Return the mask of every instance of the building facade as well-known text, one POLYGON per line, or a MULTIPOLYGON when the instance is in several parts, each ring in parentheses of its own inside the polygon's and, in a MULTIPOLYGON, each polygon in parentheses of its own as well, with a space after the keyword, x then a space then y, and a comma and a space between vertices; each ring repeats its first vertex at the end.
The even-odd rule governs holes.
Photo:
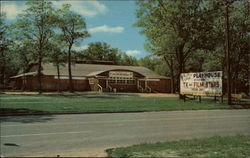
MULTIPOLYGON (((161 76, 150 70, 144 67, 134 66, 107 65, 94 64, 76 64, 72 66, 72 75, 74 90, 79 91, 93 91, 116 92, 138 92, 167 93, 171 92, 171 80, 169 77, 161 76)), ((68 66, 60 66, 60 73, 59 77, 56 67, 50 63, 45 63, 47 64, 42 64, 42 91, 55 91, 59 88, 63 91, 69 90, 69 83, 68 66)), ((11 77, 12 80, 16 89, 24 89, 34 91, 38 90, 38 79, 37 75, 38 65, 35 64, 30 67, 27 73, 26 73, 11 77)))

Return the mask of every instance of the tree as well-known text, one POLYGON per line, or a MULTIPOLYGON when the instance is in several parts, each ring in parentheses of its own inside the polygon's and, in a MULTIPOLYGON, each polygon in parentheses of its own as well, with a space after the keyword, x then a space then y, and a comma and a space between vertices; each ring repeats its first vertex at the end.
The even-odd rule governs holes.
MULTIPOLYGON (((174 61, 174 56, 170 54, 171 55, 167 54, 163 56, 166 63, 170 71, 171 81, 171 93, 175 93, 176 91, 176 82, 178 82, 178 80, 175 80, 175 76, 176 76, 174 72, 175 72, 176 69, 175 66, 176 65, 174 61)), ((178 76, 179 78, 179 75, 178 76)))
POLYGON ((9 48, 10 41, 7 37, 9 32, 8 31, 8 27, 5 23, 5 14, 1 14, 0 17, 0 85, 1 83, 3 87, 1 88, 5 88, 6 76, 7 75, 8 77, 8 70, 11 69, 10 60, 11 60, 11 56, 9 48))
POLYGON ((19 63, 20 63, 15 52, 13 51, 13 47, 14 43, 11 34, 11 29, 9 24, 8 26, 5 22, 5 15, 4 13, 0 15, 0 87, 4 89, 10 80, 9 79, 9 78, 17 73, 19 69, 19 63))
POLYGON ((155 60, 156 59, 151 56, 153 55, 149 55, 147 56, 146 56, 140 59, 139 59, 138 63, 139 61, 139 65, 150 69, 150 70, 155 71, 156 65, 159 64, 161 63, 159 63, 155 60))
POLYGON ((174 79, 176 75, 176 73, 174 73, 174 69, 177 69, 174 66, 173 60, 172 60, 173 58, 168 57, 168 59, 165 55, 165 57, 161 57, 149 55, 143 58, 139 59, 138 62, 140 66, 146 67, 157 73, 161 75, 167 76, 171 76, 171 93, 174 93, 175 91, 175 81, 174 79))
POLYGON ((200 49, 204 49, 209 50, 213 49, 213 42, 211 42, 214 37, 213 34, 213 14, 209 14, 212 10, 208 10, 205 4, 202 4, 202 1, 191 0, 189 1, 173 1, 175 0, 165 1, 160 0, 156 1, 139 1, 138 4, 140 8, 137 11, 138 22, 135 25, 135 26, 144 28, 141 33, 146 35, 148 42, 146 48, 151 51, 156 55, 163 56, 168 65, 170 69, 173 69, 174 64, 170 64, 173 62, 178 64, 178 74, 177 83, 179 84, 180 73, 185 72, 185 65, 191 54, 200 49))
MULTIPOLYGON (((215 26, 216 30, 216 35, 219 39, 216 46, 215 51, 218 52, 223 52, 224 49, 224 55, 220 57, 222 69, 225 73, 224 74, 227 80, 227 84, 228 104, 231 105, 231 88, 235 93, 244 92, 249 93, 248 83, 249 65, 249 41, 250 23, 249 16, 249 2, 245 1, 227 0, 220 1, 218 0, 210 1, 210 6, 215 10, 214 14, 216 14, 216 19, 215 26)), ((214 58, 214 60, 218 61, 218 58, 214 58)))
POLYGON ((33 46, 33 53, 38 63, 38 70, 37 74, 38 78, 38 89, 40 94, 42 91, 42 85, 41 72, 42 68, 41 66, 43 59, 46 54, 45 46, 48 45, 53 35, 53 30, 54 24, 52 16, 54 15, 52 5, 52 3, 48 1, 43 0, 41 1, 30 1, 25 3, 28 7, 24 12, 24 13, 19 15, 18 17, 19 17, 16 23, 12 26, 15 30, 15 35, 19 37, 19 39, 23 40, 27 40, 29 44, 33 46))
POLYGON ((60 29, 61 29, 62 35, 61 35, 67 45, 68 59, 68 68, 69 74, 70 88, 70 92, 74 92, 73 82, 72 81, 71 62, 71 50, 74 43, 82 39, 90 36, 86 29, 86 25, 84 19, 78 14, 70 10, 70 4, 64 4, 62 8, 58 10, 57 11, 57 22, 60 29))
POLYGON ((134 66, 138 65, 137 60, 137 59, 131 56, 129 56, 125 53, 121 51, 117 48, 113 48, 108 44, 104 42, 93 42, 88 44, 88 48, 83 51, 83 53, 79 53, 77 57, 81 59, 79 60, 85 60, 85 62, 91 62, 96 60, 101 61, 111 61, 115 64, 122 65, 129 65, 134 66))
MULTIPOLYGON (((30 64, 35 63, 37 57, 35 55, 37 54, 33 54, 33 47, 29 41, 30 40, 26 40, 20 41, 22 40, 17 40, 13 42, 10 49, 12 54, 13 54, 12 62, 14 63, 18 70, 18 74, 25 73, 28 71, 29 67, 30 64)), ((27 82, 25 74, 23 77, 24 80, 22 88, 24 91, 26 88, 27 82)))
POLYGON ((120 58, 119 65, 135 66, 138 66, 138 63, 136 58, 128 55, 126 53, 122 52, 120 52, 120 58))
POLYGON ((6 57, 5 53, 8 48, 8 44, 7 44, 8 42, 6 38, 6 27, 4 19, 5 15, 4 14, 2 15, 1 13, 0 18, 0 41, 1 39, 0 46, 0 60, 1 58, 0 62, 1 78, 1 84, 3 85, 3 89, 5 84, 5 79, 6 61, 7 57, 6 57))
POLYGON ((250 47, 249 43, 250 35, 249 36, 250 28, 249 9, 250 3, 246 1, 242 1, 244 2, 234 2, 231 7, 230 22, 231 44, 230 50, 231 54, 230 64, 231 66, 232 92, 233 90, 235 94, 236 93, 242 92, 244 91, 248 93, 249 91, 249 79, 249 53, 250 47))
POLYGON ((116 64, 118 63, 120 58, 119 54, 119 50, 117 48, 113 48, 108 44, 104 42, 93 42, 88 44, 88 48, 84 50, 82 55, 85 60, 91 60, 108 61, 112 61, 116 64))
POLYGON ((54 38, 53 42, 50 43, 50 45, 48 45, 47 50, 50 51, 50 52, 47 58, 47 61, 53 63, 54 66, 56 66, 57 72, 57 91, 60 92, 61 92, 60 85, 61 87, 60 70, 60 66, 64 66, 66 62, 67 58, 66 56, 66 52, 63 50, 64 46, 63 46, 64 44, 61 40, 59 36, 54 36, 54 38))

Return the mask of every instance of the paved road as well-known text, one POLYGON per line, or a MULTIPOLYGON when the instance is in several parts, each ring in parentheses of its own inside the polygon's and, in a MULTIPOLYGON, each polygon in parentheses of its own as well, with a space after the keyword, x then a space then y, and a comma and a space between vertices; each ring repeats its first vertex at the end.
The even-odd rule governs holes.
POLYGON ((203 110, 201 111, 186 111, 164 112, 130 113, 104 114, 88 114, 66 115, 36 116, 1 117, 1 154, 4 156, 54 156, 58 155, 63 156, 104 156, 104 149, 148 142, 154 142, 205 137, 217 135, 223 136, 227 135, 246 134, 250 134, 250 110, 203 110))

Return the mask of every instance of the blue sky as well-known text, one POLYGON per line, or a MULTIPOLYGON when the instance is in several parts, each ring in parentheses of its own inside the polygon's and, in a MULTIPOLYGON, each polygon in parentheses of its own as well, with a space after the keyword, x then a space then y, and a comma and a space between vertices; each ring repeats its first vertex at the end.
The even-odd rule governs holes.
MULTIPOLYGON (((111 45, 112 47, 117 48, 131 56, 138 58, 151 54, 144 49, 144 45, 146 40, 145 36, 139 34, 140 28, 135 27, 131 26, 137 21, 136 14, 135 16, 137 6, 135 1, 114 1, 116 0, 108 1, 85 1, 53 1, 55 8, 60 7, 63 3, 67 3, 71 4, 73 10, 84 17, 87 25, 87 28, 91 35, 91 37, 84 39, 80 46, 76 46, 75 49, 78 50, 86 49, 88 43, 98 41, 105 42, 111 45)), ((1 1, 1 12, 5 12, 7 16, 7 22, 14 22, 18 13, 22 13, 20 11, 26 8, 25 1, 1 1)))

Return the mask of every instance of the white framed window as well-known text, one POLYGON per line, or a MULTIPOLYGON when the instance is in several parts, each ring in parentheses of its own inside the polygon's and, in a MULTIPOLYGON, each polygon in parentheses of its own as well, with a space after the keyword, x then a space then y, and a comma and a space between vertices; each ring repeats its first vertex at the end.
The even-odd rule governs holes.
POLYGON ((135 85, 136 83, 135 79, 131 78, 126 78, 116 77, 118 78, 111 77, 113 78, 109 78, 108 81, 109 84, 126 85, 135 85))

